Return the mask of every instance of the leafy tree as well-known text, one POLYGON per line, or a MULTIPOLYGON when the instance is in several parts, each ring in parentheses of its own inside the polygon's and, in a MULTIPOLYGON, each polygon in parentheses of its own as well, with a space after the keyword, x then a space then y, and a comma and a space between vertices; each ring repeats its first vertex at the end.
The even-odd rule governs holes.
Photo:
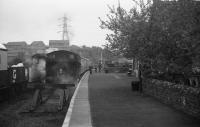
POLYGON ((167 71, 169 70, 174 73, 183 73, 187 74, 191 73, 193 62, 193 57, 195 57, 199 54, 194 50, 199 44, 199 40, 197 39, 199 35, 199 33, 194 33, 197 35, 192 35, 196 29, 196 27, 200 25, 198 22, 200 22, 195 18, 199 17, 197 15, 200 10, 198 9, 200 4, 199 2, 184 0, 180 0, 182 1, 158 1, 152 6, 151 13, 151 20, 150 20, 152 27, 151 25, 150 41, 154 43, 158 49, 155 55, 154 56, 159 59, 157 61, 161 62, 164 67, 162 71, 167 71), (162 56, 161 59, 159 57, 162 56))
POLYGON ((99 61, 101 56, 101 52, 104 50, 100 47, 95 47, 97 46, 90 47, 84 46, 80 47, 75 45, 71 45, 73 46, 70 46, 70 50, 76 53, 81 55, 83 57, 87 58, 92 61, 93 64, 98 64, 99 61))
POLYGON ((148 56, 152 54, 150 51, 151 48, 147 48, 152 45, 151 44, 148 40, 149 28, 150 23, 148 22, 150 17, 150 6, 151 0, 148 0, 145 4, 145 2, 141 0, 139 4, 136 0, 135 3, 138 6, 135 6, 128 12, 124 9, 119 6, 117 8, 113 7, 109 7, 110 12, 111 13, 107 15, 107 19, 108 20, 104 21, 100 18, 101 26, 99 26, 103 29, 108 29, 114 32, 113 33, 108 35, 107 34, 106 40, 108 41, 111 51, 115 53, 121 54, 129 58, 136 58, 141 61, 144 61, 148 54, 148 56))
POLYGON ((109 6, 110 12, 107 16, 107 21, 100 20, 101 24, 101 28, 106 29, 113 31, 113 33, 106 36, 109 46, 113 52, 119 52, 119 54, 122 54, 127 57, 137 58, 142 64, 147 66, 153 71, 167 73, 174 73, 191 74, 192 66, 199 61, 199 53, 198 49, 200 48, 200 32, 198 28, 200 28, 200 2, 194 1, 183 0, 177 1, 173 0, 169 1, 153 0, 153 5, 151 0, 146 3, 142 0, 139 3, 134 0, 137 6, 134 7, 128 12, 121 8, 120 6, 116 8, 109 6))

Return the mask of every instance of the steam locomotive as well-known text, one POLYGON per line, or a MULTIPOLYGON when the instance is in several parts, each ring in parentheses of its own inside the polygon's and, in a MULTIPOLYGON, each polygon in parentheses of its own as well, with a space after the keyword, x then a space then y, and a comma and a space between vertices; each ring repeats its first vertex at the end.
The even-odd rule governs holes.
POLYGON ((56 88, 58 84, 58 87, 62 85, 72 84, 79 78, 81 74, 88 70, 90 64, 91 64, 89 60, 85 58, 80 57, 79 55, 72 52, 63 50, 58 50, 60 51, 56 51, 46 54, 36 54, 33 56, 32 57, 32 65, 29 70, 29 82, 36 83, 44 83, 47 85, 56 86, 56 88))
POLYGON ((44 55, 40 54, 37 54, 32 57, 32 65, 29 71, 29 80, 33 85, 36 89, 36 90, 33 97, 32 109, 34 110, 42 101, 42 97, 41 92, 43 89, 48 87, 56 89, 61 89, 62 91, 60 94, 60 104, 58 108, 61 109, 66 100, 66 96, 68 96, 69 92, 70 91, 67 91, 69 87, 75 87, 75 86, 80 78, 81 74, 88 70, 90 63, 88 59, 80 57, 79 55, 72 52, 63 50, 58 50, 60 51, 55 51, 44 55))

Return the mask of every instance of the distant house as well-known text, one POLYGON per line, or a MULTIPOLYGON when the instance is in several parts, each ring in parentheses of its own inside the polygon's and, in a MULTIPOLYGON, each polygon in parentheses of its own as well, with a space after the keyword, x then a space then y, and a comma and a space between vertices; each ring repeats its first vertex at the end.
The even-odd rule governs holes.
POLYGON ((6 44, 5 45, 8 51, 8 63, 12 63, 15 59, 20 59, 18 60, 24 61, 25 57, 25 54, 27 50, 27 46, 28 47, 26 42, 24 41, 20 41, 22 42, 9 42, 6 44))
POLYGON ((37 54, 37 53, 41 54, 45 53, 46 48, 47 48, 45 44, 44 45, 43 41, 33 41, 30 45, 29 47, 31 51, 32 55, 37 54))
POLYGON ((60 50, 69 50, 69 40, 49 40, 49 48, 56 48, 60 50))

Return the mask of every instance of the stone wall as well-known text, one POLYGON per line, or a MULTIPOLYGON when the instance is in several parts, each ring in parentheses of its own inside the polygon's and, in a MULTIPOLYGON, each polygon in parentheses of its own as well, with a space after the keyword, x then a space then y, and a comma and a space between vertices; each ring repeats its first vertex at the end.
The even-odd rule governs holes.
POLYGON ((195 88, 179 84, 169 83, 171 82, 162 81, 154 79, 144 79, 143 82, 143 92, 154 97, 160 100, 165 103, 170 105, 176 108, 177 109, 181 110, 186 113, 196 117, 200 118, 200 88, 195 88))

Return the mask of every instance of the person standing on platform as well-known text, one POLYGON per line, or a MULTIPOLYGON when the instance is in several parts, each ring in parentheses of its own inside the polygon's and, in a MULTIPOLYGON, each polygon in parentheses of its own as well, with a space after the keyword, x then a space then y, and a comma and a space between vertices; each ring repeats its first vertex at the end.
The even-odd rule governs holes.
POLYGON ((89 66, 89 69, 91 75, 92 73, 92 66, 89 66))
POLYGON ((95 72, 97 72, 97 66, 95 66, 95 72))
POLYGON ((101 67, 101 65, 100 62, 98 66, 99 72, 101 72, 102 65, 101 67))

